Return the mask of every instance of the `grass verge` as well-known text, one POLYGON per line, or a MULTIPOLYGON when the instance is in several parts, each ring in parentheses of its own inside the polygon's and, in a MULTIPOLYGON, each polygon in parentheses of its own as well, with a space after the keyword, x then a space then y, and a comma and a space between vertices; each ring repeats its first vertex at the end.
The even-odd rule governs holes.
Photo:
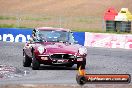
POLYGON ((0 20, 16 20, 17 18, 16 17, 6 16, 0 16, 0 20))
POLYGON ((13 24, 0 24, 0 28, 29 28, 24 26, 20 26, 18 27, 17 25, 13 24))

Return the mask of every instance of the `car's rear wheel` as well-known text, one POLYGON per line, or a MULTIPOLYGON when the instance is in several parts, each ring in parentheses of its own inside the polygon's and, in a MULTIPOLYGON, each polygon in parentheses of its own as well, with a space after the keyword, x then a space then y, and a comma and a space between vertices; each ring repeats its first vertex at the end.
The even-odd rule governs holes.
POLYGON ((31 65, 31 60, 24 52, 23 55, 23 66, 26 67, 30 67, 31 65))
POLYGON ((35 70, 39 70, 40 64, 38 60, 33 56, 32 65, 32 69, 35 70))

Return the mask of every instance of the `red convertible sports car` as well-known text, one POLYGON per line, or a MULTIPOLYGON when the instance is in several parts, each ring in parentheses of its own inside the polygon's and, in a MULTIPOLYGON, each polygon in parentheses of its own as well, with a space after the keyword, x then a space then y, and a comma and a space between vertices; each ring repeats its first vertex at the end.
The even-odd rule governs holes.
POLYGON ((77 44, 77 41, 74 40, 73 34, 69 29, 59 28, 45 27, 41 27, 39 28, 33 29, 32 36, 30 40, 25 45, 23 49, 23 65, 24 67, 28 67, 32 66, 32 69, 35 70, 39 69, 39 68, 41 64, 48 65, 62 66, 71 67, 75 64, 77 64, 77 68, 81 67, 80 66, 84 69, 85 69, 86 62, 87 50, 84 46, 77 44))

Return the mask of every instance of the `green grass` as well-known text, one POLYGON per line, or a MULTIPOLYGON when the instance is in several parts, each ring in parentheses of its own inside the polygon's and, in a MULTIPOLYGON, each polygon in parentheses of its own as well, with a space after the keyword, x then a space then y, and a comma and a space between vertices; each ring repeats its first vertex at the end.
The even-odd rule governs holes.
POLYGON ((19 26, 19 27, 15 24, 0 24, 0 28, 27 28, 29 27, 19 26))
POLYGON ((89 29, 79 28, 75 28, 73 29, 72 30, 72 31, 76 31, 83 32, 93 32, 98 33, 103 32, 102 29, 89 29))
MULTIPOLYGON (((18 17, 22 19, 23 20, 18 23, 18 21, 17 23, 18 18, 11 16, 0 16, 1 23, 3 20, 14 20, 17 22, 13 24, 6 23, 8 24, 4 23, 6 24, 0 24, 0 28, 32 28, 37 26, 37 24, 36 24, 37 22, 35 24, 28 24, 27 22, 26 26, 24 23, 24 26, 21 22, 27 21, 28 23, 28 20, 31 20, 31 22, 33 21, 39 21, 43 23, 44 21, 49 22, 47 21, 51 21, 51 23, 55 21, 55 24, 49 24, 50 26, 55 27, 59 27, 58 22, 57 24, 58 20, 58 17, 47 16, 35 17, 28 16, 22 17, 18 17)), ((106 33, 122 34, 132 34, 132 31, 131 33, 121 32, 108 31, 106 32, 106 29, 96 28, 98 27, 94 28, 94 26, 93 26, 92 30, 91 28, 85 28, 87 27, 83 28, 84 27, 80 24, 86 24, 83 26, 86 26, 88 24, 95 24, 95 27, 96 25, 97 24, 99 24, 95 22, 99 22, 98 21, 100 22, 103 21, 99 18, 83 17, 78 17, 80 18, 74 17, 76 18, 71 19, 73 18, 69 19, 72 25, 72 23, 73 23, 77 24, 75 23, 79 23, 80 27, 81 28, 75 28, 71 26, 73 25, 69 26, 74 29, 71 29, 72 31, 85 32, 101 33, 106 33)), ((63 17, 62 20, 66 21, 65 20, 65 17, 64 19, 63 17)), ((64 26, 65 24, 65 23, 64 21, 64 26)), ((78 24, 77 25, 78 27, 78 24)))
POLYGON ((51 19, 50 17, 40 17, 36 18, 30 17, 25 17, 21 19, 25 20, 29 20, 40 21, 47 21, 51 19))
MULTIPOLYGON (((31 28, 33 27, 23 26, 19 26, 15 24, 0 24, 0 28, 31 28)), ((103 32, 98 29, 92 29, 94 30, 90 29, 78 29, 74 28, 76 29, 71 29, 72 31, 85 32, 93 32, 98 33, 103 32)))
MULTIPOLYGON (((132 34, 132 31, 131 33, 123 32, 119 32, 109 31, 105 32, 107 31, 102 31, 102 29, 82 29, 84 28, 80 29, 82 28, 78 29, 74 28, 75 29, 71 29, 72 31, 81 32, 86 32, 99 33, 105 33, 118 34, 132 34)), ((31 28, 33 27, 20 26, 19 27, 15 24, 0 24, 0 28, 31 28)))
POLYGON ((17 18, 16 17, 6 16, 0 16, 0 20, 16 20, 17 18))
MULTIPOLYGON (((19 17, 19 19, 26 20, 30 20, 39 21, 47 21, 51 19, 50 17, 35 17, 37 18, 31 17, 19 17)), ((9 16, 0 16, 0 20, 18 20, 18 19, 17 17, 9 16)))

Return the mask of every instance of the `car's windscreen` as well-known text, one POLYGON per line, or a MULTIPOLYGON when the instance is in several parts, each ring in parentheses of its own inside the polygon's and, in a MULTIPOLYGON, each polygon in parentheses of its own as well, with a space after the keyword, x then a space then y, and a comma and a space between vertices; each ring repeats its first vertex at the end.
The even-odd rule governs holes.
POLYGON ((74 42, 74 40, 72 34, 73 33, 62 31, 40 31, 36 33, 37 35, 37 39, 41 41, 54 42, 72 42, 70 43, 74 42))

